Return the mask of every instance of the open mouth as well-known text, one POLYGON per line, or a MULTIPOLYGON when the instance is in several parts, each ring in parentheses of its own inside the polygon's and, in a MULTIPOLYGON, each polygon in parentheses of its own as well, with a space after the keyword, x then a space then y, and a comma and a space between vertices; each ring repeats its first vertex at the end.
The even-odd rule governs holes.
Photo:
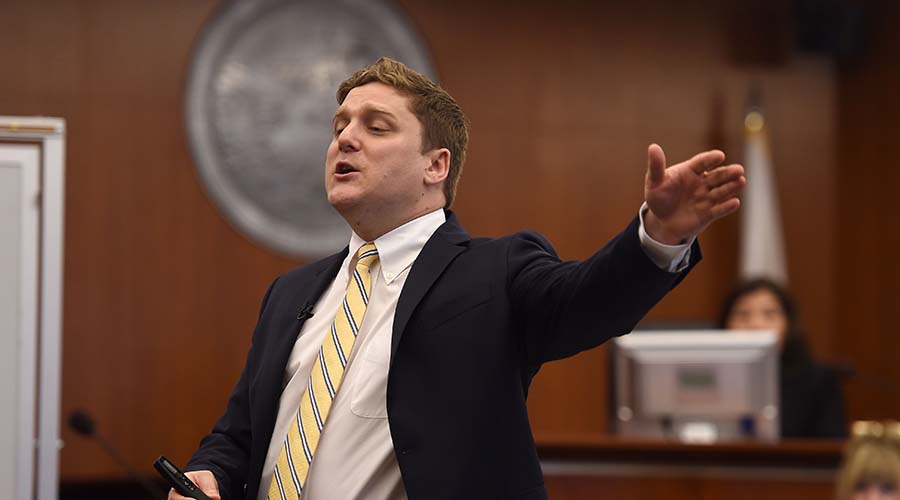
POLYGON ((335 170, 335 173, 339 175, 350 174, 359 171, 349 163, 342 161, 337 163, 335 170))

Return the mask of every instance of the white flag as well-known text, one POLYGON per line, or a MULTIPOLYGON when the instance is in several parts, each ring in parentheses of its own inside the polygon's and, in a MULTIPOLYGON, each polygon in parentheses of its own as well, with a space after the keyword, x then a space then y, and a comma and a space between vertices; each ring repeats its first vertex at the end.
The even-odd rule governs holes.
POLYGON ((742 197, 742 215, 741 244, 739 265, 741 278, 746 279, 763 277, 771 279, 783 285, 787 285, 787 271, 781 218, 776 181, 774 174, 763 115, 758 111, 752 111, 745 117, 745 139, 744 162, 747 184, 742 197))

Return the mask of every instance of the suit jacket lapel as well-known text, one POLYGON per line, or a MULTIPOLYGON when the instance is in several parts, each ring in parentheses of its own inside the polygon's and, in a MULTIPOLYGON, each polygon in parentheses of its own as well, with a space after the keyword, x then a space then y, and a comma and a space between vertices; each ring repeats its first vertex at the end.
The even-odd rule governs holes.
POLYGON ((409 277, 405 283, 397 304, 392 333, 390 362, 392 367, 401 337, 412 314, 423 297, 454 258, 465 249, 466 245, 471 238, 462 227, 453 213, 445 210, 447 221, 439 227, 425 245, 411 268, 409 277))
POLYGON ((311 312, 318 302, 322 294, 326 291, 333 281, 340 269, 340 267, 348 252, 348 248, 344 248, 341 252, 328 257, 317 263, 318 269, 314 270, 314 275, 309 287, 296 290, 291 302, 296 305, 297 311, 288 311, 288 314, 295 315, 298 323, 292 343, 296 340, 296 335, 300 330, 305 322, 313 314, 303 315, 300 314, 301 310, 307 309, 307 312, 311 312))
POLYGON ((272 349, 267 349, 265 354, 268 358, 263 361, 263 366, 265 371, 263 387, 268 387, 275 395, 280 394, 281 383, 288 358, 299 333, 309 316, 303 317, 299 314, 302 309, 315 307, 320 297, 332 282, 348 252, 347 247, 342 251, 313 264, 318 269, 312 269, 312 275, 308 286, 298 288, 293 291, 288 303, 294 307, 281 313, 291 317, 283 318, 284 324, 291 326, 279 334, 278 338, 272 340, 276 347, 272 349))

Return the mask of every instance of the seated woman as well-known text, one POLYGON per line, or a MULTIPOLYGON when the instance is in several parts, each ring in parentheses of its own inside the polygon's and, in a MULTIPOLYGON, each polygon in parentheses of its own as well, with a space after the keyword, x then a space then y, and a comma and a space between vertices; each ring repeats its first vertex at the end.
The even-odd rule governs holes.
POLYGON ((793 301, 783 288, 768 279, 756 279, 739 284, 724 301, 719 323, 720 328, 740 330, 753 330, 758 329, 773 330, 777 333, 781 350, 780 363, 780 402, 781 436, 792 438, 846 438, 847 430, 843 397, 840 383, 833 369, 814 360, 804 339, 797 328, 797 314, 793 301))
POLYGON ((853 436, 846 448, 842 465, 837 478, 837 500, 900 500, 900 433, 900 422, 856 422, 853 427, 853 436))

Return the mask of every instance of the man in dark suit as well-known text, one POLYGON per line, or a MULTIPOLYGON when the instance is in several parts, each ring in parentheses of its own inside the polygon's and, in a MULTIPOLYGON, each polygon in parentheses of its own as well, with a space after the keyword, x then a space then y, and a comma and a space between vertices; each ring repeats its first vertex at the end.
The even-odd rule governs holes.
POLYGON ((498 239, 470 238, 450 210, 468 139, 465 118, 452 97, 425 77, 392 60, 384 59, 352 76, 339 87, 332 142, 326 157, 326 187, 329 200, 354 230, 348 248, 335 255, 291 271, 277 278, 265 295, 246 364, 223 415, 188 464, 189 475, 214 499, 375 499, 430 498, 541 499, 547 497, 525 409, 529 382, 544 362, 569 356, 629 331, 700 258, 696 237, 709 223, 738 209, 737 195, 745 182, 741 165, 723 165, 724 153, 711 150, 667 169, 661 147, 649 147, 644 206, 625 230, 596 254, 583 262, 561 262, 548 242, 536 233, 524 232, 498 239))

